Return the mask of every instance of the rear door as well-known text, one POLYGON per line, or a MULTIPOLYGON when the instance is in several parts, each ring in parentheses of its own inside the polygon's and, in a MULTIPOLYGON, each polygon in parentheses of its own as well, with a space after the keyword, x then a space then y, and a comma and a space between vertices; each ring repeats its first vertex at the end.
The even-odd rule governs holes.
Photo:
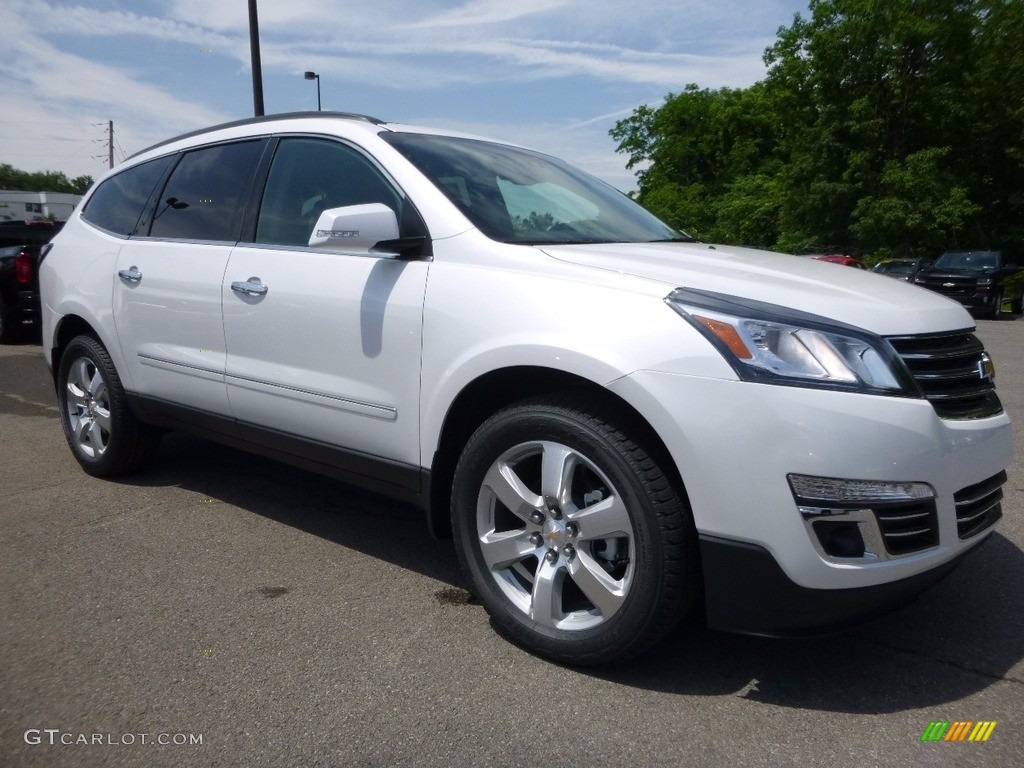
POLYGON ((221 309, 221 285, 230 252, 239 235, 242 214, 265 141, 251 140, 199 148, 185 153, 178 159, 151 212, 152 220, 141 225, 147 236, 130 238, 120 249, 114 281, 114 319, 122 349, 138 395, 222 416, 230 414, 224 380, 225 349, 221 309))

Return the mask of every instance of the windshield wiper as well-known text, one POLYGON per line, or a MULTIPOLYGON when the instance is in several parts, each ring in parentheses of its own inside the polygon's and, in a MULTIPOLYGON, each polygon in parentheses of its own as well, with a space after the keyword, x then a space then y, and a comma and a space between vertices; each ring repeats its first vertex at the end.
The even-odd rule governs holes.
POLYGON ((700 242, 698 239, 690 236, 679 236, 681 237, 659 239, 647 241, 653 243, 660 243, 664 242, 677 243, 696 243, 700 242))

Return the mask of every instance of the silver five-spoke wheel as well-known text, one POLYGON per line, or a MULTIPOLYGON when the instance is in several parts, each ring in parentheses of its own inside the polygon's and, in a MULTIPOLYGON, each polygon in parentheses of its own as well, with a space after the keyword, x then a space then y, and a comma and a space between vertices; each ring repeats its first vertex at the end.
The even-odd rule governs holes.
POLYGON ((480 424, 463 448, 452 484, 452 522, 457 552, 471 586, 504 636, 537 653, 568 664, 596 664, 625 659, 642 652, 676 625, 692 603, 696 588, 696 533, 679 485, 662 469, 670 459, 641 420, 620 410, 605 394, 575 391, 524 401, 500 410, 480 424))
POLYGON ((66 406, 72 439, 82 454, 90 458, 98 459, 106 452, 111 433, 111 417, 107 385, 100 370, 90 358, 82 356, 71 361, 66 386, 66 406))
POLYGON ((131 409, 119 375, 105 347, 94 337, 82 334, 70 340, 60 352, 56 380, 62 427, 73 454, 85 471, 95 476, 112 477, 130 472, 144 465, 153 455, 158 445, 159 435, 154 429, 138 421, 131 409))
POLYGON ((496 584, 517 608, 540 625, 566 630, 592 628, 618 612, 630 588, 633 572, 634 530, 621 495, 602 471, 579 451, 557 442, 535 441, 516 445, 497 458, 485 475, 478 498, 476 522, 482 556, 496 584))

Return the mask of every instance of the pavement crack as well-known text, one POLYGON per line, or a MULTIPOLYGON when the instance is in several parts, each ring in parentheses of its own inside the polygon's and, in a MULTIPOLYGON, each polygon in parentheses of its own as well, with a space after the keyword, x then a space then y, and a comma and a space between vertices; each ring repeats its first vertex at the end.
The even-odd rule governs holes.
POLYGON ((11 393, 3 393, 4 396, 21 404, 42 409, 59 414, 60 411, 58 407, 48 404, 30 400, 19 395, 11 393))
POLYGON ((879 646, 888 650, 894 651, 940 663, 961 671, 984 677, 996 681, 1001 681, 1024 686, 1024 679, 1006 675, 994 674, 983 669, 966 665, 949 659, 933 656, 925 652, 886 643, 879 640, 864 638, 866 642, 879 646))

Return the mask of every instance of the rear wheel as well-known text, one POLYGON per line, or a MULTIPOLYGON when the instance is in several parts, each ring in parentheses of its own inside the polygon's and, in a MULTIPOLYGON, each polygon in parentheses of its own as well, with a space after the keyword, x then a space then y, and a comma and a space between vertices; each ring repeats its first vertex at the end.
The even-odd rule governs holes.
POLYGON ((1023 294, 1012 301, 1011 306, 1011 310, 1014 314, 1019 315, 1024 314, 1024 294, 1023 294))
POLYGON ((626 659, 647 649, 677 624, 691 604, 697 586, 696 538, 689 509, 644 441, 645 429, 627 420, 613 420, 604 404, 586 396, 568 396, 524 402, 497 413, 480 427, 465 446, 454 477, 452 515, 458 553, 473 588, 505 637, 541 655, 570 664, 597 664, 626 659))
POLYGON ((75 457, 87 473, 103 478, 129 473, 141 467, 152 457, 158 445, 159 433, 136 419, 129 406, 117 372, 105 348, 93 337, 82 335, 73 339, 63 351, 58 372, 58 397, 63 431, 75 457))

